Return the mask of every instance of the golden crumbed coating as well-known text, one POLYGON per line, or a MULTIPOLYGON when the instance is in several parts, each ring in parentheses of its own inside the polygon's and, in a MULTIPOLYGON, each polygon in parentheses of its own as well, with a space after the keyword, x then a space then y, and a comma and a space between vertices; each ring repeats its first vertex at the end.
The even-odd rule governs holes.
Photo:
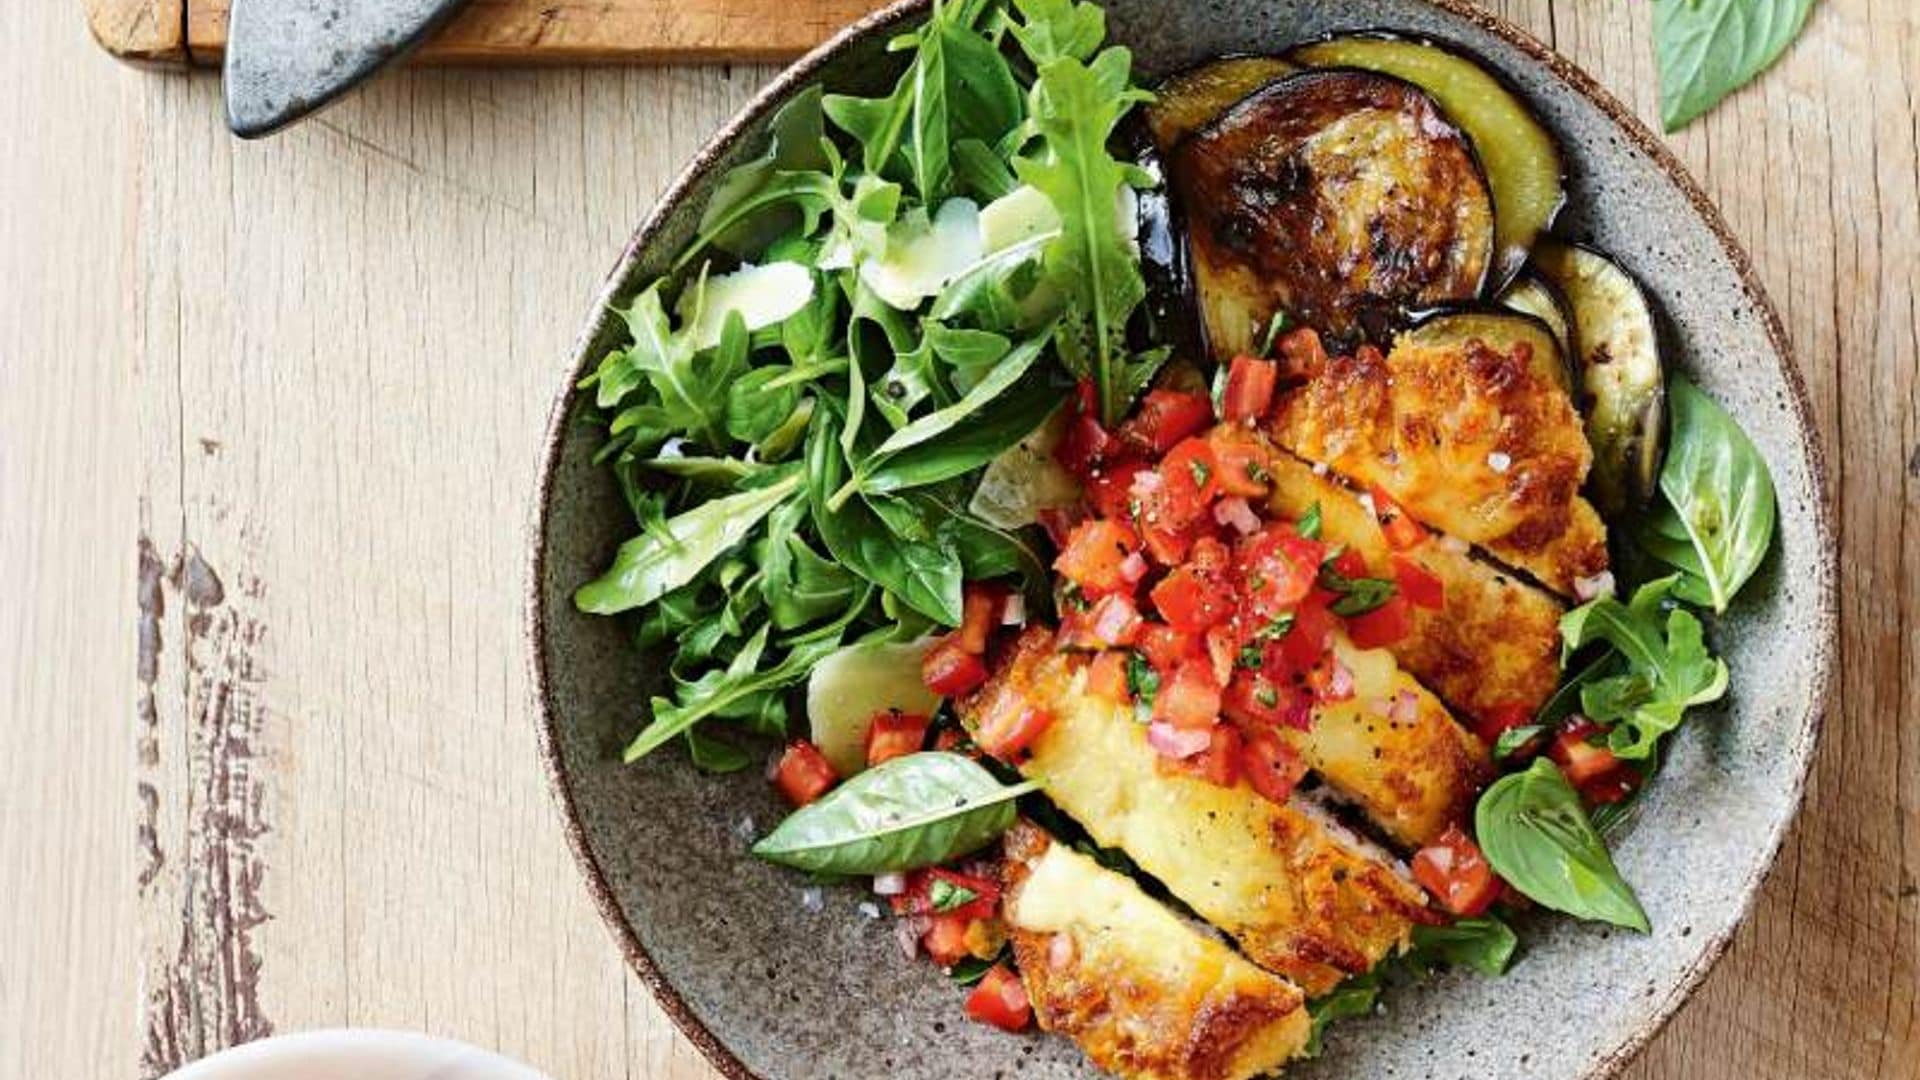
POLYGON ((1384 854, 1370 849, 1300 803, 1274 804, 1243 783, 1226 789, 1172 767, 1147 744, 1145 727, 1135 722, 1131 709, 1082 692, 1076 677, 1086 660, 1057 652, 1048 630, 1036 626, 1024 633, 988 684, 961 705, 963 721, 1004 708, 1009 699, 1049 709, 1054 721, 1033 745, 1021 772, 1044 781, 1049 798, 1104 846, 1120 848, 1203 918, 1236 940, 1248 957, 1317 996, 1404 946, 1415 922, 1431 919, 1422 891, 1395 872, 1384 854))
POLYGON ((1181 142, 1169 156, 1170 186, 1187 216, 1190 247, 1211 350, 1217 360, 1252 351, 1276 311, 1344 338, 1377 331, 1406 307, 1427 307, 1476 295, 1493 253, 1493 206, 1469 141, 1419 88, 1390 77, 1351 69, 1298 74, 1252 94, 1214 124, 1181 142))
POLYGON ((1278 733, 1329 786, 1349 800, 1392 839, 1411 848, 1425 846, 1452 825, 1467 823, 1479 793, 1494 775, 1488 747, 1454 721, 1441 702, 1400 668, 1389 651, 1356 649, 1340 633, 1334 643, 1335 654, 1353 675, 1354 693, 1345 701, 1316 703, 1308 730, 1282 727, 1278 733))
MULTIPOLYGON (((1484 719, 1505 708, 1537 710, 1555 690, 1559 677, 1559 621, 1565 606, 1553 595, 1442 543, 1432 541, 1402 554, 1443 583, 1445 604, 1439 611, 1413 606, 1411 633, 1389 647, 1403 669, 1468 718, 1484 719)), ((1269 464, 1274 488, 1268 505, 1278 514, 1297 520, 1317 504, 1321 508, 1323 540, 1359 554, 1375 575, 1391 577, 1393 553, 1374 515, 1350 488, 1286 453, 1276 453, 1269 464)))
POLYGON ((1303 1048, 1312 1027, 1299 988, 1255 966, 1207 932, 1181 919, 1127 878, 1060 844, 1035 825, 1022 822, 1007 834, 1002 868, 1003 904, 1018 967, 1041 1028, 1070 1037, 1100 1069, 1131 1080, 1242 1080, 1274 1071, 1303 1048))
POLYGON ((1363 483, 1385 489, 1414 519, 1474 544, 1564 595, 1575 592, 1575 581, 1607 570, 1605 525, 1579 492, 1592 462, 1581 421, 1565 392, 1535 373, 1523 346, 1505 354, 1473 340, 1440 348, 1403 342, 1385 357, 1370 348, 1328 360, 1322 371, 1281 397, 1270 431, 1281 447, 1363 483))

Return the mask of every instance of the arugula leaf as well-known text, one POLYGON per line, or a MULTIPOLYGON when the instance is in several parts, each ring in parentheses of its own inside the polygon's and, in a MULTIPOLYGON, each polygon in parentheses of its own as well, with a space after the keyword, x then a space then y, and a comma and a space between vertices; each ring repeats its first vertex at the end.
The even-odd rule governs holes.
POLYGON ((1092 57, 1106 38, 1106 14, 1099 4, 1072 0, 1015 0, 1022 20, 1012 25, 1012 33, 1036 66, 1062 57, 1083 62, 1092 57))
POLYGON ((1776 496, 1766 464, 1751 441, 1726 412, 1684 378, 1674 376, 1667 395, 1671 412, 1668 453, 1658 482, 1664 502, 1638 535, 1647 552, 1683 572, 1674 590, 1677 596, 1722 612, 1758 568, 1769 549, 1776 524, 1776 496))
POLYGON ((713 386, 694 364, 697 351, 688 336, 674 333, 660 295, 661 286, 658 282, 638 295, 621 314, 634 340, 625 353, 625 363, 657 393, 663 418, 675 428, 691 433, 715 449, 725 445, 723 432, 723 394, 716 394, 713 386))
POLYGON ((922 752, 893 759, 860 773, 820 799, 797 810, 751 849, 754 854, 769 861, 813 872, 851 875, 900 872, 938 865, 986 846, 1012 825, 1016 817, 1015 798, 1040 787, 1033 780, 1006 788, 982 766, 960 753, 922 752))
POLYGON ((985 203, 1004 196, 1016 188, 1018 182, 1004 158, 986 142, 979 139, 960 138, 953 145, 952 162, 956 180, 961 191, 985 203))
POLYGON ((910 540, 897 535, 863 498, 850 500, 836 512, 827 506, 832 494, 844 481, 846 469, 830 416, 817 411, 807 445, 806 470, 813 520, 827 549, 843 566, 906 602, 911 608, 947 627, 961 623, 963 567, 958 554, 937 542, 910 540))
POLYGON ((1669 134, 1680 129, 1769 67, 1801 32, 1814 0, 1653 0, 1653 37, 1659 76, 1662 121, 1669 134))
POLYGON ((751 765, 752 757, 745 751, 729 742, 708 735, 697 729, 689 729, 683 735, 693 764, 704 772, 718 775, 739 772, 751 765))
POLYGON ((1547 729, 1545 725, 1535 723, 1510 728, 1501 732, 1497 738, 1492 749, 1493 756, 1499 761, 1512 756, 1547 729))
POLYGON ((1621 879, 1606 848, 1588 818, 1574 790, 1554 763, 1540 758, 1526 771, 1510 774, 1495 782, 1480 798, 1475 813, 1476 837, 1491 866, 1500 876, 1538 904, 1582 918, 1598 920, 1649 933, 1649 922, 1631 888, 1621 879))
POLYGON ((627 764, 641 759, 710 717, 749 721, 765 734, 784 724, 784 703, 776 694, 804 678, 814 665, 839 646, 839 635, 797 644, 780 662, 760 671, 757 666, 766 644, 768 628, 763 626, 724 670, 715 670, 677 688, 675 701, 655 696, 650 702, 651 720, 624 751, 623 759, 627 764))
POLYGON ((1493 915, 1478 918, 1460 919, 1445 925, 1416 925, 1412 932, 1413 952, 1408 956, 1414 963, 1423 966, 1439 963, 1472 968, 1487 976, 1499 976, 1506 971, 1518 946, 1517 934, 1504 922, 1493 915))
MULTIPOLYGON (((1071 55, 1054 55, 1055 40, 1049 35, 1031 53, 1039 71, 1029 97, 1030 122, 1044 141, 1044 151, 1015 158, 1016 175, 1048 197, 1062 221, 1060 235, 1046 246, 1041 265, 1068 299, 1055 339, 1062 363, 1077 376, 1094 380, 1104 424, 1117 425, 1133 394, 1150 376, 1154 361, 1128 355, 1125 338, 1126 322, 1146 296, 1145 282, 1130 241, 1121 231, 1117 210, 1123 189, 1135 178, 1131 169, 1111 156, 1107 143, 1119 121, 1133 105, 1151 96, 1131 86, 1131 53, 1120 46, 1101 51, 1089 65, 1071 55)), ((1033 36, 1034 22, 1015 29, 1033 36)))
POLYGON ((788 189, 788 194, 767 198, 781 173, 818 173, 829 167, 823 148, 824 130, 819 86, 807 88, 782 105, 769 122, 769 146, 762 156, 734 168, 714 187, 696 232, 727 253, 744 258, 757 254, 780 236, 800 226, 804 216, 797 206, 799 189, 788 189))
POLYGON ((888 493, 942 482, 978 470, 1044 425, 1060 405, 1061 394, 1039 380, 1028 380, 998 398, 987 415, 933 441, 916 444, 881 458, 877 455, 861 465, 866 472, 856 482, 869 493, 888 493))
MULTIPOLYGON (((1024 342, 1001 358, 990 373, 954 404, 928 414, 906 425, 883 441, 861 465, 857 477, 868 490, 886 490, 873 487, 869 481, 875 471, 892 458, 947 434, 982 410, 1021 379, 1033 365, 1043 349, 1046 338, 1042 336, 1024 342)), ((1030 433, 1038 425, 1038 420, 1008 442, 972 464, 935 479, 944 479, 983 465, 1007 445, 1030 433)))
POLYGON ((1326 994, 1307 1003, 1311 1026, 1310 1035, 1299 1056, 1306 1059, 1317 1057, 1323 1051, 1323 1036, 1329 1025, 1338 1020, 1371 1014, 1376 1007, 1381 987, 1381 981, 1377 971, 1347 979, 1326 994))
POLYGON ((622 545, 609 569, 601 577, 575 591, 575 603, 581 611, 593 614, 613 614, 649 604, 693 579, 706 565, 739 543, 778 504, 800 488, 801 476, 793 473, 769 486, 704 503, 665 522, 663 531, 645 533, 622 545))
POLYGON ((1661 618, 1678 579, 1669 577, 1639 587, 1629 605, 1604 596, 1568 612, 1561 620, 1562 645, 1568 655, 1596 639, 1608 642, 1625 659, 1626 671, 1586 681, 1579 692, 1583 713, 1609 729, 1608 745, 1616 755, 1631 759, 1650 758, 1660 737, 1677 727, 1688 708, 1718 700, 1727 690, 1729 675, 1725 663, 1707 652, 1699 619, 1676 605, 1661 618))

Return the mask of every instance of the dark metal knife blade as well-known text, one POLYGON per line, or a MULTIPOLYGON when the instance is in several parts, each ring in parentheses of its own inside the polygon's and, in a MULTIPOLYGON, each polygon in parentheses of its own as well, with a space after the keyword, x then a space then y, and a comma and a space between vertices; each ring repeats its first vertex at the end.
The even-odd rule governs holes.
POLYGON ((236 135, 251 139, 271 133, 332 101, 385 64, 416 46, 461 8, 467 0, 233 0, 224 65, 224 85, 229 127, 236 135))

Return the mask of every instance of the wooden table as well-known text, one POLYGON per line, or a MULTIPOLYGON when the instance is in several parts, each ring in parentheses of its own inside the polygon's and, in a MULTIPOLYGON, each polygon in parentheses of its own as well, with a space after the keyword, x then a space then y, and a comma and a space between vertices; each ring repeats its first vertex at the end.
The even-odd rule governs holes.
MULTIPOLYGON (((225 135, 214 78, 121 70, 94 51, 73 3, 0 4, 0 194, 0 900, 0 1077, 152 1077, 207 1051, 270 1033, 341 1024, 424 1029, 499 1048, 563 1078, 708 1076, 623 965, 573 872, 535 754, 519 635, 523 529, 545 407, 598 278, 671 172, 769 73, 759 68, 407 72, 269 143, 241 145, 225 135)), ((1920 16, 1911 0, 1827 0, 1784 65, 1675 141, 1749 247, 1789 327, 1827 438, 1844 520, 1844 669, 1803 816, 1736 946, 1634 1073, 1662 1077, 1920 1077, 1920 387, 1915 296, 1920 287, 1920 16)), ((1508 0, 1500 8, 1588 68, 1645 117, 1656 114, 1645 4, 1508 0)))

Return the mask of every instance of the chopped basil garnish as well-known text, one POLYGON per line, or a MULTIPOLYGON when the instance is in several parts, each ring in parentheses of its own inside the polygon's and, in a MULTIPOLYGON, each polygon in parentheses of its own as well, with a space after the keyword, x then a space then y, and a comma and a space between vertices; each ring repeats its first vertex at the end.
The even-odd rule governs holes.
POLYGON ((934 911, 940 913, 948 913, 965 906, 978 898, 979 894, 974 890, 965 886, 955 884, 947 879, 935 877, 931 883, 929 890, 929 899, 934 911))

